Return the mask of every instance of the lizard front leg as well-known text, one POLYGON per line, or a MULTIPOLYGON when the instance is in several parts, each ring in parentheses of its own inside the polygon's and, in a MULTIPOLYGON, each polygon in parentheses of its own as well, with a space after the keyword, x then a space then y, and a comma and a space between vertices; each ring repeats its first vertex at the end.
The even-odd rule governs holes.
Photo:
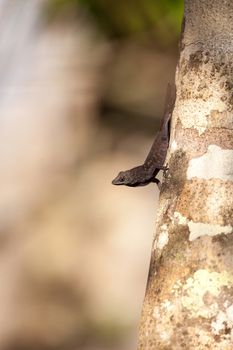
POLYGON ((156 178, 153 178, 152 182, 157 184, 157 185, 159 189, 160 191, 162 186, 160 180, 156 178))
POLYGON ((166 165, 164 166, 157 166, 156 165, 157 169, 165 171, 166 171, 170 168, 166 165))

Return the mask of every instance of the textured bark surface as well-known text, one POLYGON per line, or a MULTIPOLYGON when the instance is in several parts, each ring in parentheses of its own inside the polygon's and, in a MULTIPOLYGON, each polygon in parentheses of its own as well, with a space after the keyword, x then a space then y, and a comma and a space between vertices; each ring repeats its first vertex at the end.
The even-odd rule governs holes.
POLYGON ((150 270, 140 329, 138 349, 172 350, 195 349, 229 350, 233 348, 233 0, 186 0, 181 43, 181 52, 176 74, 177 98, 173 116, 172 136, 168 158, 170 170, 162 187, 158 212, 156 234, 153 246, 150 270))

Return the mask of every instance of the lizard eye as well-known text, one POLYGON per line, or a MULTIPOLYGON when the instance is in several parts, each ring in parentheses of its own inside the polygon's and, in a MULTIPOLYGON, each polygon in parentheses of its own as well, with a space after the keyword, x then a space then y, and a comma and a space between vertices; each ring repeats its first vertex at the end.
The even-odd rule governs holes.
POLYGON ((122 176, 120 180, 122 182, 126 181, 125 180, 125 176, 122 176))

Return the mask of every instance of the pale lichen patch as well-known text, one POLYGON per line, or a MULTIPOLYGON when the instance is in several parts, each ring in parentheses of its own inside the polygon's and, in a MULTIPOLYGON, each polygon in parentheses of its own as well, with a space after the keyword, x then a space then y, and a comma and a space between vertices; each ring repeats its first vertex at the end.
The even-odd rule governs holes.
POLYGON ((162 304, 161 302, 161 308, 165 310, 167 312, 171 312, 173 311, 175 307, 173 303, 169 300, 165 300, 162 304))
POLYGON ((162 225, 160 229, 160 233, 158 239, 156 243, 156 248, 160 249, 161 251, 165 246, 165 244, 166 246, 169 240, 168 228, 166 224, 165 224, 163 225, 162 225))
POLYGON ((212 97, 205 101, 199 99, 193 100, 195 99, 190 99, 184 100, 179 104, 178 109, 178 114, 183 128, 192 128, 198 131, 199 136, 204 133, 208 126, 208 117, 213 109, 222 112, 226 110, 226 105, 224 102, 220 101, 218 97, 212 97))
POLYGON ((219 308, 217 302, 213 301, 210 305, 205 305, 204 297, 207 293, 217 298, 219 295, 223 287, 233 287, 233 275, 232 275, 226 271, 220 273, 216 272, 209 272, 208 270, 200 269, 194 273, 193 277, 188 278, 186 282, 183 287, 181 300, 183 307, 187 309, 190 318, 202 317, 207 318, 216 316, 219 312, 219 308))
POLYGON ((190 160, 189 165, 187 171, 187 179, 197 178, 206 179, 218 178, 222 180, 228 180, 233 181, 233 150, 221 149, 221 147, 214 145, 209 145, 207 152, 203 156, 190 160))
POLYGON ((226 313, 228 318, 232 323, 233 321, 233 305, 229 306, 226 310, 226 313))
POLYGON ((227 328, 229 330, 233 328, 233 306, 232 304, 229 308, 228 307, 224 313, 222 310, 220 310, 215 319, 211 322, 211 326, 212 332, 216 335, 224 334, 225 337, 229 337, 232 336, 228 333, 230 332, 226 332, 227 328))
POLYGON ((179 297, 180 289, 181 291, 182 284, 181 280, 177 280, 172 289, 172 293, 175 297, 179 297))
POLYGON ((215 320, 213 322, 212 320, 211 326, 212 332, 216 335, 220 334, 220 332, 224 330, 226 326, 227 322, 227 315, 223 311, 219 311, 219 313, 217 315, 215 320))
POLYGON ((227 225, 223 226, 218 224, 212 224, 199 222, 195 222, 191 220, 189 220, 184 216, 180 213, 176 211, 175 213, 174 211, 174 217, 173 222, 175 222, 176 221, 178 225, 187 225, 189 229, 189 241, 193 241, 200 237, 205 236, 214 236, 222 234, 229 234, 233 232, 233 228, 231 225, 227 225))
POLYGON ((174 213, 174 220, 176 220, 179 225, 187 225, 188 221, 188 219, 184 216, 178 212, 176 210, 174 213))
MULTIPOLYGON (((168 327, 170 317, 174 314, 174 309, 167 309, 163 303, 160 307, 156 306, 153 311, 153 318, 155 319, 156 323, 156 332, 158 337, 164 344, 169 345, 170 345, 171 339, 173 335, 174 331, 173 331, 172 327, 168 327), (166 317, 165 318, 162 316, 166 315, 166 317)), ((165 301, 165 305, 166 303, 168 301, 165 301)))
POLYGON ((176 141, 174 140, 171 145, 171 153, 175 152, 176 151, 178 146, 176 141))
POLYGON ((188 222, 189 232, 190 232, 189 239, 191 241, 193 241, 198 238, 202 236, 213 236, 221 234, 229 234, 233 232, 233 229, 231 225, 223 226, 216 224, 212 224, 200 223, 198 222, 196 223, 191 220, 191 221, 188 222))

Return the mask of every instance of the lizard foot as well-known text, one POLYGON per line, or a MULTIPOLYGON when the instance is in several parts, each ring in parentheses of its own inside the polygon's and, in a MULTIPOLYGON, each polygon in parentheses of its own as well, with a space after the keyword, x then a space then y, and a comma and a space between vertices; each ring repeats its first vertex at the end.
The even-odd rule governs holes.
POLYGON ((157 166, 157 169, 165 171, 165 172, 169 170, 169 168, 166 164, 165 166, 157 166))
POLYGON ((159 180, 156 178, 155 178, 151 181, 155 183, 156 183, 159 189, 160 191, 162 186, 160 181, 161 180, 159 180))

